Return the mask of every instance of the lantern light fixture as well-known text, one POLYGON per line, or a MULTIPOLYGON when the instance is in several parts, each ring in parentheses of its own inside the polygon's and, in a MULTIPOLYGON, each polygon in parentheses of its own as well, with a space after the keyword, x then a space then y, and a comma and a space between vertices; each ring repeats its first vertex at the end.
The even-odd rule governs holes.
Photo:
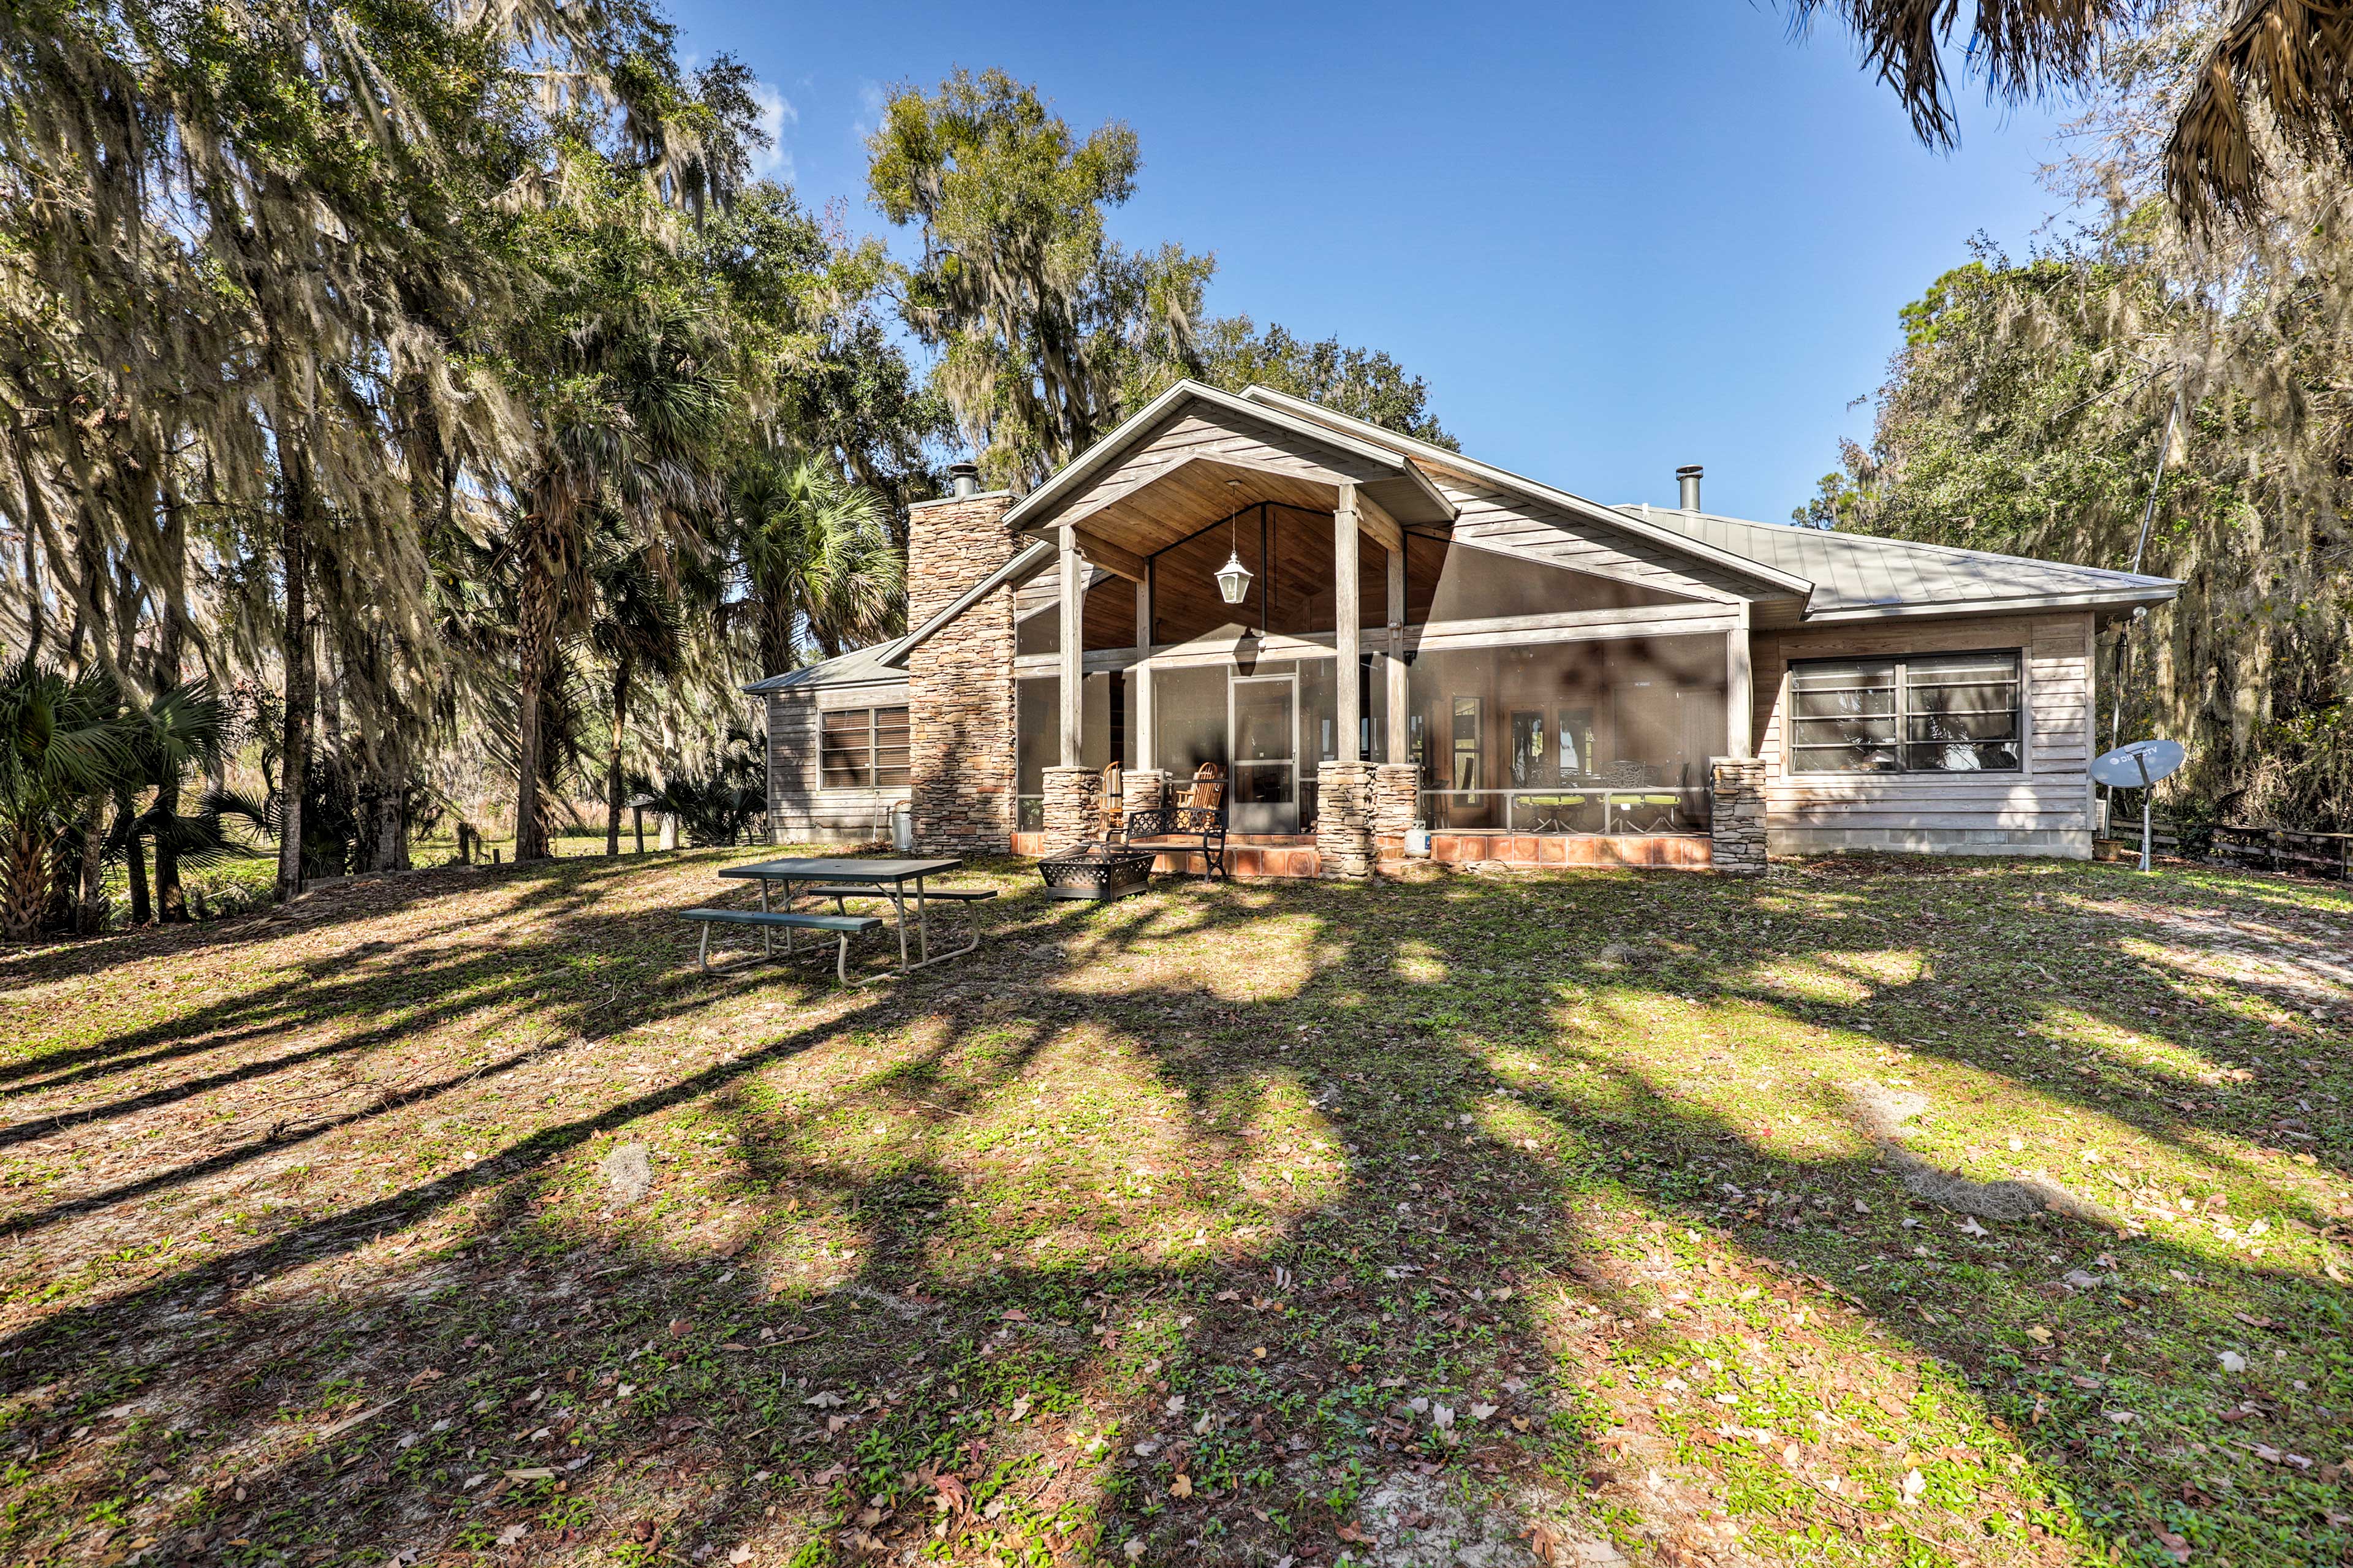
POLYGON ((1252 574, 1240 562, 1238 551, 1238 525, 1240 480, 1229 479, 1227 482, 1233 509, 1229 521, 1229 561, 1215 574, 1224 604, 1231 605, 1243 604, 1248 593, 1252 574))

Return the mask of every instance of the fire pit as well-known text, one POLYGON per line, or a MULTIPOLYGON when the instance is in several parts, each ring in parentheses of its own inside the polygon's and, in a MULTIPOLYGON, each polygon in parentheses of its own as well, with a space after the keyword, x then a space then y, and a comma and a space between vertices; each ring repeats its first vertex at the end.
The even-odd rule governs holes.
POLYGON ((1109 900, 1146 890, 1155 856, 1150 851, 1116 845, 1097 843, 1069 847, 1040 859, 1038 867, 1050 899, 1109 900))

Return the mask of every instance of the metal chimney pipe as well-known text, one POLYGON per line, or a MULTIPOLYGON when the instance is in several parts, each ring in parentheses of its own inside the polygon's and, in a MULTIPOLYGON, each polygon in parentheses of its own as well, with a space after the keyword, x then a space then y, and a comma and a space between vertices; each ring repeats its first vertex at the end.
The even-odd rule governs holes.
POLYGON ((1702 466, 1694 464, 1679 467, 1675 473, 1679 483, 1681 510, 1695 512, 1701 510, 1701 484, 1704 469, 1702 466))
POLYGON ((955 498, 970 497, 979 492, 978 471, 976 464, 970 462, 956 462, 950 465, 947 471, 950 479, 952 496, 955 498))

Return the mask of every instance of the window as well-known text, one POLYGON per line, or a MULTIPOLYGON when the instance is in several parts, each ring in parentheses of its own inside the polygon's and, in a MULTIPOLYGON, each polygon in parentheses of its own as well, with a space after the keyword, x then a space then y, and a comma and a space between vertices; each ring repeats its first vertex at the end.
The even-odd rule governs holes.
POLYGON ((893 787, 907 785, 911 781, 909 710, 904 707, 828 710, 821 715, 820 774, 823 788, 893 787))
POLYGON ((1934 656, 1915 658, 1808 663, 1792 668, 1791 772, 1946 772, 2016 771, 2021 767, 2019 655, 2008 652, 1934 656))

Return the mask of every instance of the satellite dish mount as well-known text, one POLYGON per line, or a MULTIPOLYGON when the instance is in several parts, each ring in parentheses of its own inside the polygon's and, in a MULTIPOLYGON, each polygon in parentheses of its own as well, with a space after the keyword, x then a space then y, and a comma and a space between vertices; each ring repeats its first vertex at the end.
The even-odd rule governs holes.
POLYGON ((2133 742, 2100 755, 2089 768, 2094 781, 2112 788, 2138 788, 2143 795, 2143 823, 2140 870, 2146 873, 2152 869, 2151 811, 2154 784, 2179 769, 2187 755, 2179 743, 2164 738, 2133 742))

